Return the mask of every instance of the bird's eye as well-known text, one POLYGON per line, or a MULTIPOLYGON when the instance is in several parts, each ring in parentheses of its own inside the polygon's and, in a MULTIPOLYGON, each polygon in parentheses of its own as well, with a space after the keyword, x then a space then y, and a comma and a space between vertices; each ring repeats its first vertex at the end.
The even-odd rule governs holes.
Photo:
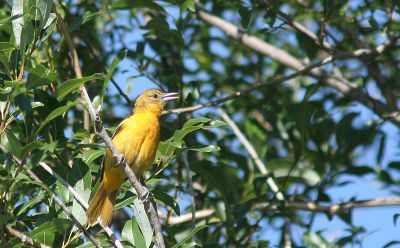
POLYGON ((157 100, 158 96, 157 94, 153 94, 152 96, 155 100, 156 98, 157 100))

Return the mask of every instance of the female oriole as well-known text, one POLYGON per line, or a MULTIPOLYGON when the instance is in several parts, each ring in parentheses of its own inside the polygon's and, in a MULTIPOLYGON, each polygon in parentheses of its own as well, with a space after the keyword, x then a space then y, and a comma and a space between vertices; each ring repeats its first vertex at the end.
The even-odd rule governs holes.
MULTIPOLYGON (((155 89, 151 89, 146 91, 138 97, 135 103, 133 114, 121 122, 116 129, 112 137, 112 141, 119 153, 123 154, 127 163, 128 163, 138 178, 148 169, 154 160, 159 142, 160 129, 158 119, 166 102, 178 98, 178 93, 163 93, 155 89)), ((100 220, 106 227, 111 221, 118 190, 127 177, 123 169, 117 165, 117 161, 113 157, 111 151, 107 149, 102 162, 102 172, 101 183, 95 195, 89 205, 87 212, 88 223, 93 224, 100 216, 100 220)))

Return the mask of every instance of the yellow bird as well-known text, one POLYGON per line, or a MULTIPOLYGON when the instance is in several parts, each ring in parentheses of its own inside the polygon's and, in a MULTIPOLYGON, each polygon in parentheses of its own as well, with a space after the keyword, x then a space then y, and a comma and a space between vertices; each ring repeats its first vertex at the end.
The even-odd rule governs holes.
MULTIPOLYGON (((164 93, 154 89, 151 89, 146 91, 138 97, 135 103, 133 115, 123 120, 116 129, 112 137, 112 141, 119 153, 123 154, 126 161, 139 179, 145 171, 147 171, 154 160, 159 142, 160 130, 158 119, 166 102, 178 98, 178 93, 164 93)), ((102 162, 102 181, 86 212, 89 224, 95 223, 99 216, 101 222, 106 226, 110 224, 118 191, 121 185, 127 178, 123 169, 117 165, 117 161, 113 157, 111 151, 107 149, 102 162)))

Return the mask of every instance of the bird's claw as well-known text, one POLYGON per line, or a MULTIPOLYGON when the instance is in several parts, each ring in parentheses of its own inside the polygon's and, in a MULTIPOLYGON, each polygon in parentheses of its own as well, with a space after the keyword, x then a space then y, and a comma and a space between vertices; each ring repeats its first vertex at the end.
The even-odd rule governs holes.
POLYGON ((125 156, 121 154, 120 153, 117 157, 117 163, 118 165, 122 165, 125 164, 126 160, 125 161, 125 156))
POLYGON ((143 204, 147 205, 145 204, 149 203, 151 198, 152 198, 152 194, 151 194, 150 190, 149 190, 145 188, 144 193, 141 197, 141 199, 143 203, 143 204))

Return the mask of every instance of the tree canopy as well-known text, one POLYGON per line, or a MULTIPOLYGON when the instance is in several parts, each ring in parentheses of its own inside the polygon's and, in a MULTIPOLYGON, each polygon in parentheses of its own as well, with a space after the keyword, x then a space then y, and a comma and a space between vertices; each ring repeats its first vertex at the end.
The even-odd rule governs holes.
MULTIPOLYGON (((384 213, 389 205, 400 205, 400 164, 398 134, 400 119, 398 100, 400 89, 400 5, 395 1, 333 1, 321 0, 275 1, 265 0, 243 1, 174 1, 116 0, 88 1, 15 0, 0 2, 0 235, 0 243, 2 247, 223 247, 341 247, 371 244, 392 248, 400 243, 399 239, 374 233, 374 227, 357 223, 353 214, 361 208, 372 207, 384 213), (135 96, 147 88, 158 88, 166 92, 178 92, 181 98, 174 104, 169 104, 161 117, 161 138, 153 168, 144 175, 146 187, 132 186, 137 180, 128 180, 121 188, 111 228, 85 225, 87 203, 98 185, 101 159, 113 131, 121 121, 131 113, 135 96), (150 213, 151 202, 142 202, 147 187, 158 209, 158 219, 150 213), (341 221, 335 233, 327 226, 321 226, 321 218, 341 221), (368 194, 373 186, 370 181, 380 186, 377 194, 368 194), (337 198, 341 188, 347 192, 337 198), (161 224, 162 233, 155 226, 161 224)), ((394 229, 400 213, 394 212, 387 218, 375 219, 385 227, 394 229)), ((365 212, 364 218, 373 218, 365 212)))

